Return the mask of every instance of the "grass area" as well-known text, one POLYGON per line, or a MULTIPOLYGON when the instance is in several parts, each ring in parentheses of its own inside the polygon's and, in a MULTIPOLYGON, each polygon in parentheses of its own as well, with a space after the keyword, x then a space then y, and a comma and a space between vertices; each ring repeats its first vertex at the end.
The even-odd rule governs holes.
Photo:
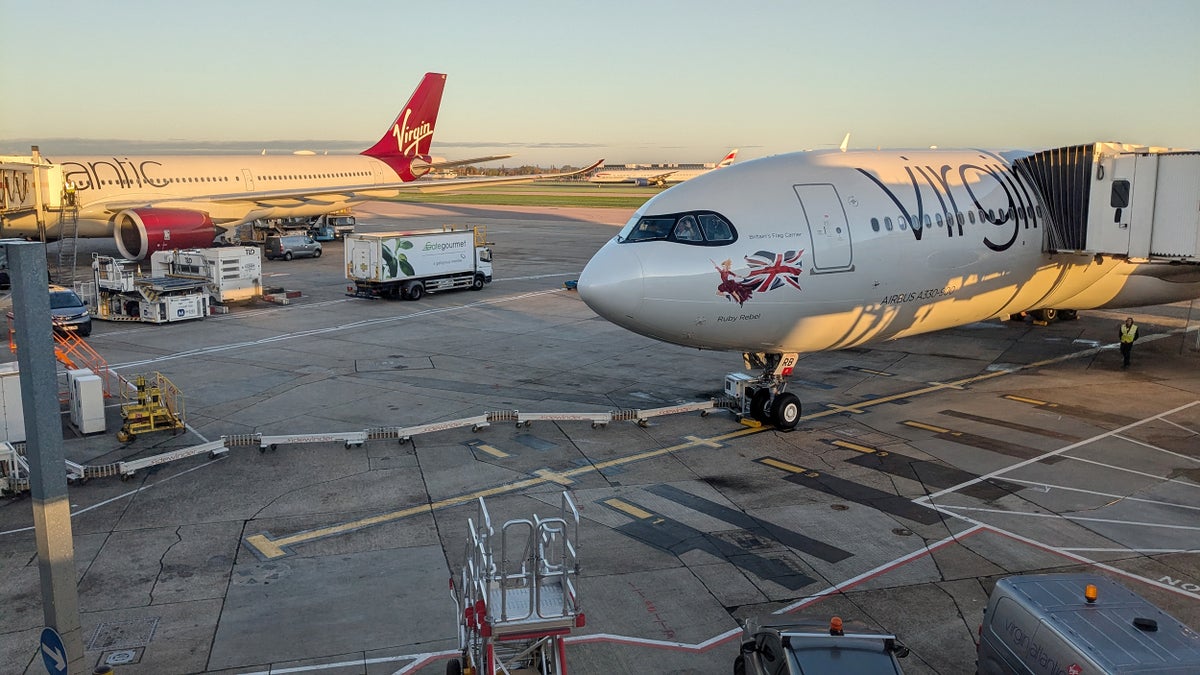
POLYGON ((638 207, 662 190, 650 188, 615 186, 600 186, 583 182, 548 182, 487 186, 440 193, 405 193, 389 201, 408 203, 423 203, 481 205, 633 208, 638 207))

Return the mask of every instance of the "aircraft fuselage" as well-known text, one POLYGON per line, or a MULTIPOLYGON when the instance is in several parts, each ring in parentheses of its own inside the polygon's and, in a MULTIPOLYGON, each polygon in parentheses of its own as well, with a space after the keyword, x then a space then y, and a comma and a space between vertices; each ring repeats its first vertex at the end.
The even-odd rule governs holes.
POLYGON ((1196 277, 1173 281, 1143 274, 1142 266, 1118 259, 1042 252, 1047 215, 1036 190, 1015 173, 1005 156, 987 150, 797 152, 738 164, 676 186, 646 202, 620 233, 594 256, 579 279, 580 296, 601 316, 643 335, 684 346, 746 352, 791 353, 837 349, 918 334, 1039 308, 1081 309, 1155 304, 1200 296, 1196 277), (688 218, 705 233, 697 240, 685 228, 688 218))

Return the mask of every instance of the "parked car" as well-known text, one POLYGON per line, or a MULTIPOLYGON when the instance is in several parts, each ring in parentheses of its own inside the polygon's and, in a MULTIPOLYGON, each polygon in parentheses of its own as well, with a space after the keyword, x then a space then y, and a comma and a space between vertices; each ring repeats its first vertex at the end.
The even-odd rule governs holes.
POLYGON ((832 617, 829 622, 798 620, 762 623, 752 618, 745 621, 741 648, 733 667, 735 675, 847 675, 903 675, 898 659, 908 655, 909 651, 894 635, 878 633, 860 622, 844 622, 838 617, 832 617))
POLYGON ((269 261, 278 258, 289 261, 295 257, 310 257, 319 258, 322 254, 322 245, 308 235, 290 235, 276 236, 272 235, 266 238, 264 246, 264 254, 269 261))
POLYGON ((90 313, 87 307, 74 290, 61 286, 51 285, 49 289, 50 308, 54 329, 62 331, 73 331, 82 337, 87 337, 91 334, 92 323, 90 313))
MULTIPOLYGON (((69 288, 51 284, 49 288, 49 303, 51 315, 51 320, 54 330, 62 332, 74 332, 83 337, 87 337, 91 334, 92 323, 89 309, 75 292, 69 288)), ((14 313, 10 310, 7 314, 10 323, 14 317, 14 313)))

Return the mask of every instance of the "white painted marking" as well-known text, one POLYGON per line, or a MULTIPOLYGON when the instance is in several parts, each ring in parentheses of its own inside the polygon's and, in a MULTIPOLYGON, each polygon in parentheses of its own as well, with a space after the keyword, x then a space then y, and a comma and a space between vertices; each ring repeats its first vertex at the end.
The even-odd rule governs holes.
POLYGON ((1149 473, 1084 458, 1069 456, 1065 456, 1066 459, 1090 464, 1118 471, 1129 473, 1159 480, 1165 482, 1173 483, 1195 488, 1200 488, 1196 483, 1169 478, 1149 473))
MULTIPOLYGON (((168 481, 173 480, 222 460, 227 454, 199 465, 185 470, 177 474, 166 477, 156 483, 144 485, 143 486, 100 502, 91 506, 76 510, 71 513, 72 518, 90 511, 150 489, 168 481)), ((32 527, 22 528, 0 532, 0 536, 24 532, 32 531, 36 528, 32 527)))
POLYGON ((1200 594, 1188 592, 1158 581, 1134 574, 1125 570, 1081 556, 1066 549, 1052 546, 995 526, 982 523, 967 516, 949 511, 937 505, 926 505, 936 511, 972 524, 978 525, 991 531, 1028 545, 1055 553, 1071 560, 1102 569, 1125 578, 1131 579, 1182 595, 1200 601, 1200 594))
POLYGON ((1200 458, 1191 457, 1137 440, 1126 436, 1118 435, 1116 437, 1129 442, 1170 455, 1183 459, 1198 463, 1200 463, 1200 458))
POLYGON ((1185 530, 1200 530, 1198 526, 1177 525, 1139 521, 1135 521, 1067 515, 1061 514, 1013 511, 976 507, 941 505, 941 508, 957 511, 967 511, 1000 514, 1014 516, 1059 519, 1071 521, 1091 522, 1159 528, 1185 530))
POLYGON ((1018 479, 1007 477, 1005 481, 1046 488, 1044 492, 1048 493, 1050 489, 1056 489, 1083 493, 1092 495, 1151 504, 1175 508, 1194 510, 1200 510, 1200 506, 1192 506, 1157 500, 1148 499, 1084 489, 1018 479))
POLYGON ((551 289, 454 306, 432 308, 403 315, 377 318, 278 335, 256 340, 205 347, 123 364, 110 365, 110 370, 115 370, 136 367, 173 360, 280 342, 366 327, 391 323, 419 318, 436 314, 472 309, 517 301, 549 294, 565 292, 565 289, 551 289))
POLYGON ((944 495, 956 492, 965 488, 1004 474, 1016 469, 1036 463, 1047 458, 1061 455, 1069 451, 1089 444, 1101 439, 1117 435, 1127 430, 1181 411, 1200 404, 1198 400, 1124 426, 1043 454, 1015 464, 991 472, 948 488, 914 499, 914 503, 929 505, 932 500, 944 495))
POLYGON ((776 610, 773 614, 782 614, 789 613, 806 605, 811 604, 828 595, 835 594, 847 587, 852 586, 914 559, 931 553, 942 546, 965 538, 983 529, 991 529, 988 525, 976 522, 974 526, 960 533, 950 535, 934 543, 871 569, 837 584, 832 585, 821 591, 804 599, 776 610))

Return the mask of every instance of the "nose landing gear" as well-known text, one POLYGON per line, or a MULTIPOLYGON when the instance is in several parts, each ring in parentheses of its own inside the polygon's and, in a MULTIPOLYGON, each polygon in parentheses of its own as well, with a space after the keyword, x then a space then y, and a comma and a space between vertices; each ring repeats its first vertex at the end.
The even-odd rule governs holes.
POLYGON ((772 425, 781 430, 790 430, 796 427, 802 415, 802 408, 798 396, 785 391, 788 379, 798 359, 798 354, 780 354, 746 353, 744 359, 747 367, 761 369, 763 374, 757 377, 742 373, 732 373, 726 376, 725 392, 734 402, 734 409, 741 417, 752 419, 760 423, 772 425))

